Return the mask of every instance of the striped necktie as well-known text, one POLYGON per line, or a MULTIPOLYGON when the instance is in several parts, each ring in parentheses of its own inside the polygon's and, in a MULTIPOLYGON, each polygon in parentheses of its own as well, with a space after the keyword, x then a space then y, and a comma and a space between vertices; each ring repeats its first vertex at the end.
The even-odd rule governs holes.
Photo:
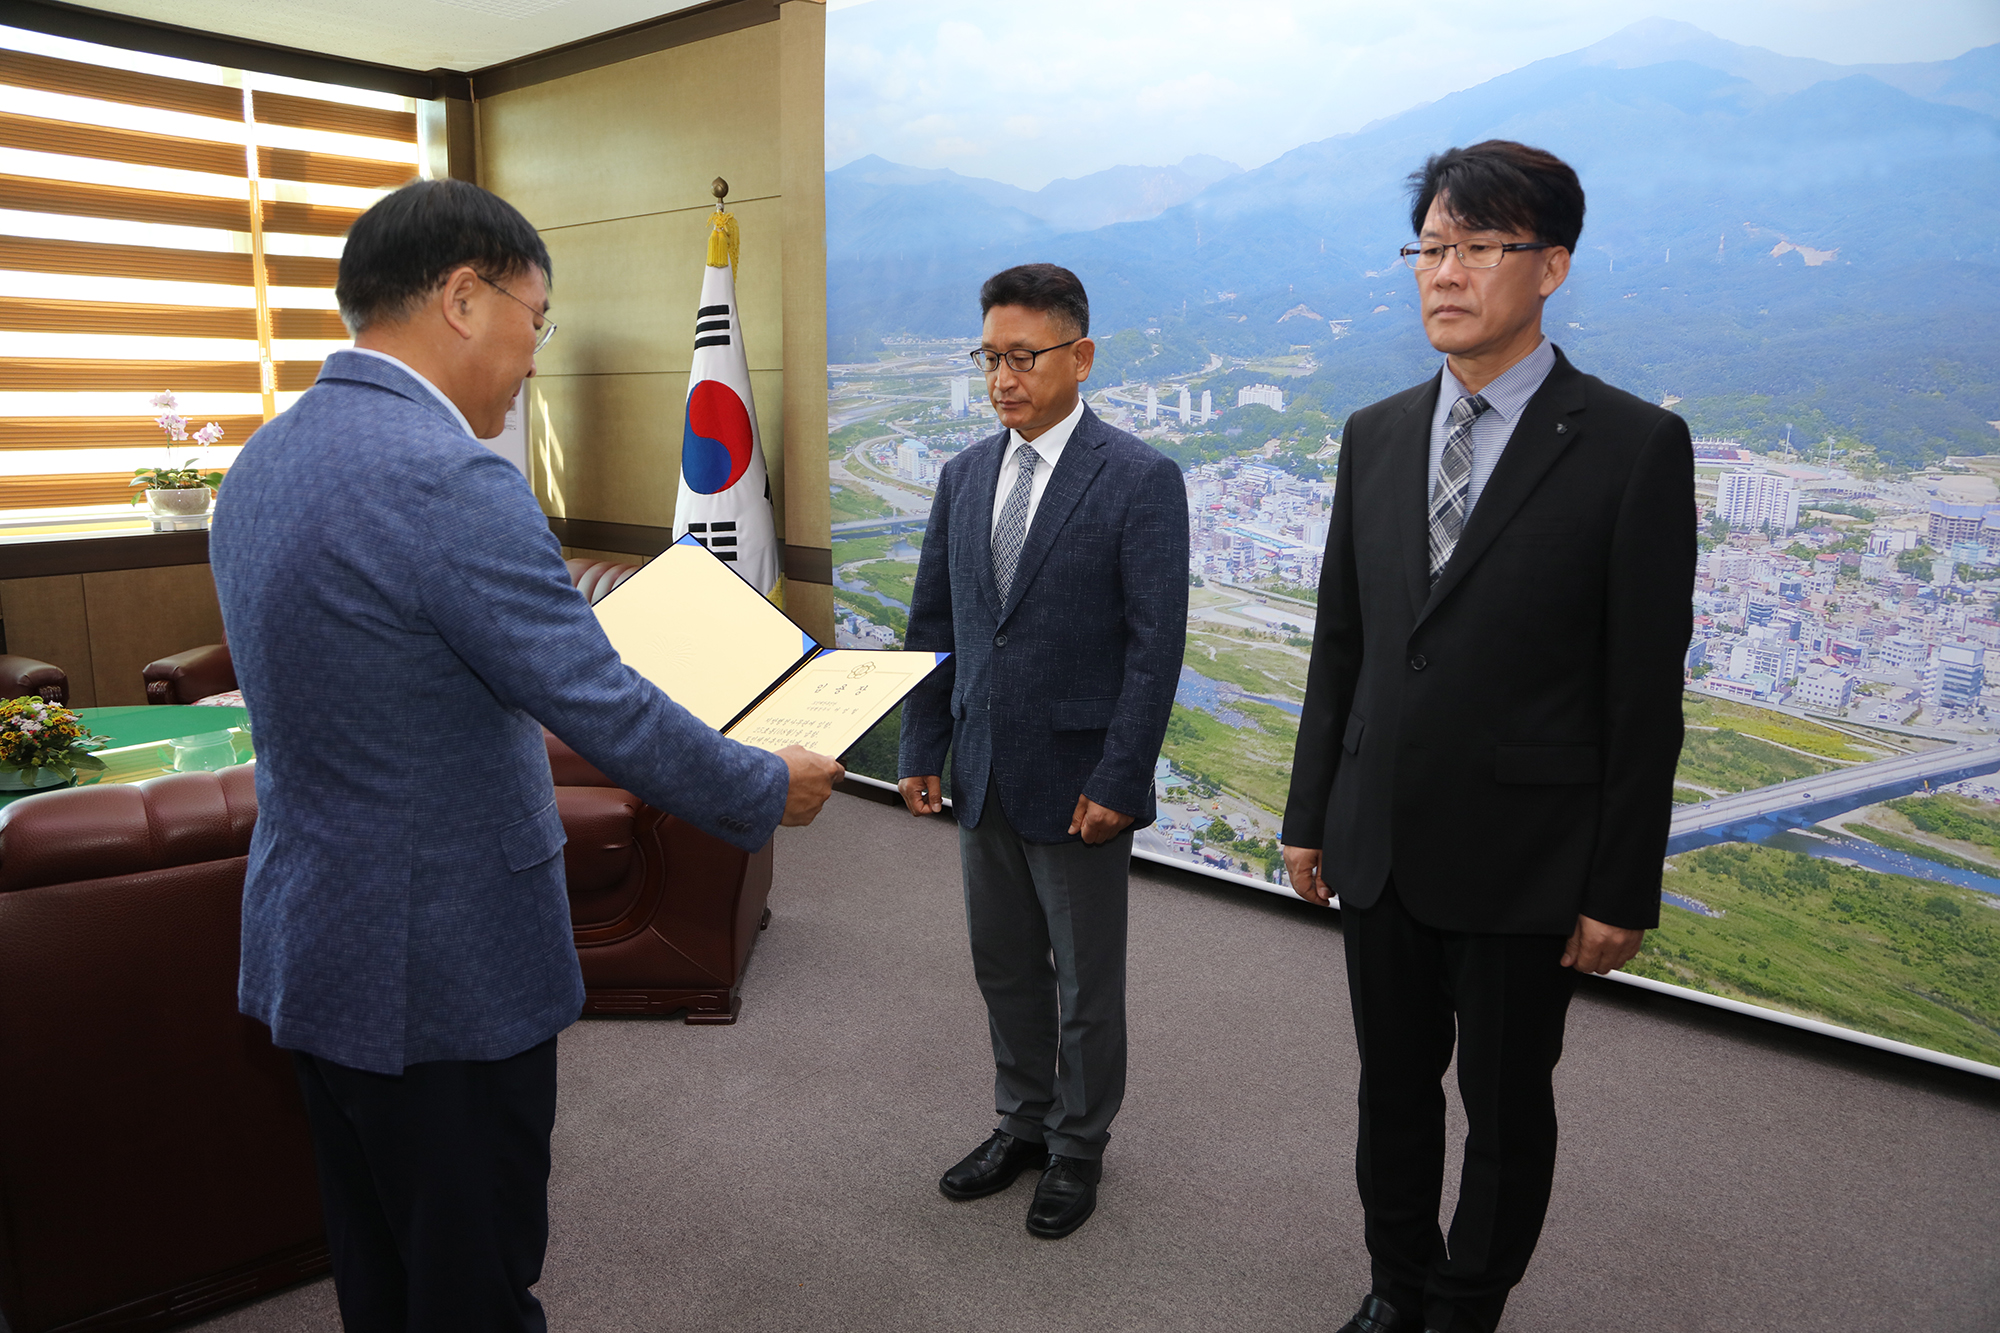
POLYGON ((1481 395, 1471 395, 1458 399, 1450 409, 1448 434, 1428 512, 1429 578, 1434 584, 1448 562, 1462 534, 1468 508, 1473 457, 1472 434, 1474 421, 1491 406, 1481 395))
POLYGON ((1003 601, 1008 595, 1025 539, 1033 480, 1040 457, 1031 445, 1023 444, 1019 450, 1017 479, 1005 502, 992 538, 992 557, 996 585, 1003 601))

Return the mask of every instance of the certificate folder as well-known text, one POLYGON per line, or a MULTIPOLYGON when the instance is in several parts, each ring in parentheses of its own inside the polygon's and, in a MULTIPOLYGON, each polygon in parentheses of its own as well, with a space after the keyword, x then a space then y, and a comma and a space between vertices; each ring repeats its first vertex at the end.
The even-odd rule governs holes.
POLYGON ((828 649, 819 644, 691 535, 683 537, 598 602, 593 610, 622 660, 709 726, 745 743, 774 751, 795 743, 830 756, 846 751, 950 654, 945 653, 828 649))

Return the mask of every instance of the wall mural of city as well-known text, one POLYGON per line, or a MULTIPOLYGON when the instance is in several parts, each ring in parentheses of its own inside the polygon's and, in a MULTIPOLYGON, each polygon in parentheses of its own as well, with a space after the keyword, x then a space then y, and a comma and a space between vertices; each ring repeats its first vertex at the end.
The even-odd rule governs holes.
MULTIPOLYGON (((1097 368, 1084 390, 1092 410, 1172 456, 1184 472, 1193 539, 1186 663, 1157 776, 1161 821, 1138 837, 1139 852, 1282 891, 1278 836, 1309 655, 1321 558, 1346 414, 1437 371, 1395 250, 1410 236, 1403 178, 1433 150, 1495 136, 1553 149, 1580 169, 1590 207, 1572 278, 1548 307, 1548 332, 1579 367, 1686 416, 1696 436, 1701 554, 1662 919, 1631 974, 1989 1066, 2000 1066, 2000 322, 1989 299, 2000 261, 2000 32, 1963 22, 1914 60, 1825 60, 1655 17, 1538 57, 1531 38, 1486 43, 1454 84, 1349 129, 1333 101, 1303 103, 1289 142, 1272 146, 1258 60, 1298 62, 1300 43, 1326 43, 1326 69, 1357 70, 1354 50, 1301 19, 1260 55, 1218 47, 1223 91, 1182 69, 1157 70, 1158 86, 1203 103, 1170 160, 1144 88, 1130 99, 1132 157, 1170 166, 1112 164, 1051 181, 1032 153, 966 148, 1048 135, 994 105, 982 140, 954 133, 944 92, 927 142, 893 101, 922 101, 922 66, 977 44, 988 11, 969 4, 873 0, 829 16, 829 418, 839 642, 899 644, 938 468, 997 427, 964 354, 977 343, 979 281, 1012 263, 1049 259, 1077 270, 1092 295, 1097 368), (1226 156, 1228 116, 1256 117, 1263 162, 1248 167, 1226 156)), ((894 717, 847 756, 854 771, 895 780, 894 717)), ((1148 23, 1200 22, 1198 5, 1150 5, 1148 23)), ((1116 51, 1109 23, 1070 39, 1116 51)), ((1096 110, 1098 135, 1119 135, 1118 111, 1096 110)))

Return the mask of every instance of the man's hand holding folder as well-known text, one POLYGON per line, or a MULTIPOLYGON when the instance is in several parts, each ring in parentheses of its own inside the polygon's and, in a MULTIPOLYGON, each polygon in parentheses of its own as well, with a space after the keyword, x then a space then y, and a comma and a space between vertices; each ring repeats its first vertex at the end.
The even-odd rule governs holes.
POLYGON ((789 766, 790 786, 782 824, 796 826, 810 823, 845 771, 834 757, 856 742, 949 654, 824 648, 693 537, 685 537, 596 604, 597 617, 623 660, 700 720, 732 739, 778 754, 789 766))
POLYGON ((776 752, 789 768, 790 779, 785 810, 780 823, 785 826, 803 826, 811 823, 832 793, 833 784, 845 778, 845 769, 837 760, 793 744, 776 752))
POLYGON ((857 740, 948 654, 825 649, 700 543, 686 536, 594 606, 598 617, 623 660, 704 722, 733 739, 773 752, 788 765, 789 784, 782 825, 799 827, 811 823, 847 771, 825 751, 841 752, 857 740))

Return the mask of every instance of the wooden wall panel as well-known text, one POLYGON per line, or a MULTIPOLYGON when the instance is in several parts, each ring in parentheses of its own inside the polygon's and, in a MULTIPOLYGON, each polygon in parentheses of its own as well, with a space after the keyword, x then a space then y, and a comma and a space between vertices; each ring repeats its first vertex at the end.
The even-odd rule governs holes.
MULTIPOLYGON (((563 331, 541 359, 528 395, 531 479, 547 513, 575 519, 671 527, 683 409, 714 177, 726 177, 743 240, 738 292, 780 541, 823 549, 829 546, 825 435, 824 6, 807 0, 790 0, 771 21, 479 99, 479 182, 511 201, 542 231, 555 266, 552 310, 563 331)), ((808 630, 831 642, 831 596, 799 592, 808 630)))
POLYGON ((631 553, 594 550, 588 548, 563 546, 564 559, 584 559, 607 562, 615 564, 637 564, 642 565, 647 562, 647 557, 631 553))
POLYGON ((481 122, 480 183, 513 203, 541 229, 698 206, 709 199, 709 183, 717 174, 729 179, 733 201, 779 194, 777 65, 779 24, 765 24, 479 100, 481 122))
POLYGON ((832 585, 787 579, 784 585, 784 609, 793 622, 823 645, 832 646, 834 642, 834 606, 832 585))
MULTIPOLYGON (((783 452, 787 482, 779 526, 792 546, 831 548, 827 415, 826 265, 824 171, 825 7, 807 0, 792 0, 781 7, 779 24, 780 182, 783 198, 783 364, 802 371, 785 379, 783 452)), ((787 581, 786 604, 796 623, 824 643, 833 643, 831 587, 787 581)))
POLYGON ((84 608, 87 616, 96 706, 145 704, 142 670, 151 661, 186 649, 222 641, 223 624, 209 566, 205 564, 99 572, 82 575, 84 608))
MULTIPOLYGON (((537 376, 529 382, 529 479, 546 512, 554 516, 671 528, 677 492, 688 373, 684 371, 647 374, 537 376)), ((783 438, 782 371, 753 371, 751 377, 760 435, 769 443, 783 438)), ((775 511, 783 514, 783 481, 777 450, 766 443, 775 511)))
POLYGON ((0 580, 0 620, 4 620, 8 652, 36 658, 62 668, 69 678, 71 704, 83 708, 97 705, 82 575, 65 574, 40 577, 0 580))
MULTIPOLYGON (((691 363, 695 322, 705 267, 703 259, 713 205, 544 230, 554 270, 550 313, 561 329, 537 360, 538 375, 687 372, 691 363)), ((737 295, 749 364, 753 370, 780 370, 784 364, 783 217, 776 200, 732 206, 743 236, 737 295)))

